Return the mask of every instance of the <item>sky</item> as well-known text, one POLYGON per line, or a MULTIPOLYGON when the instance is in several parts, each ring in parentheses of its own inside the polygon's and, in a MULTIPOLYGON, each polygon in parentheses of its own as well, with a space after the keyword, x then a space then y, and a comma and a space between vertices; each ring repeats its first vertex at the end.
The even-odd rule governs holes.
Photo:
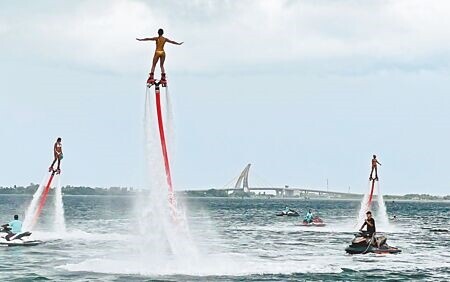
POLYGON ((362 193, 366 190, 372 154, 376 154, 382 165, 379 170, 381 188, 385 194, 426 193, 440 195, 450 194, 450 175, 448 171, 450 128, 450 28, 450 2, 430 0, 362 1, 345 0, 203 1, 44 1, 0 1, 0 186, 23 185, 40 182, 52 159, 52 147, 56 137, 62 137, 64 149, 63 184, 97 187, 124 186, 145 188, 145 170, 142 164, 145 84, 155 43, 135 41, 135 37, 152 37, 161 26, 169 39, 186 42, 182 46, 166 45, 166 68, 169 80, 175 126, 173 146, 171 150, 174 183, 177 190, 222 188, 240 173, 247 163, 251 163, 249 186, 290 186, 309 188, 324 188, 328 179, 330 190, 362 193))

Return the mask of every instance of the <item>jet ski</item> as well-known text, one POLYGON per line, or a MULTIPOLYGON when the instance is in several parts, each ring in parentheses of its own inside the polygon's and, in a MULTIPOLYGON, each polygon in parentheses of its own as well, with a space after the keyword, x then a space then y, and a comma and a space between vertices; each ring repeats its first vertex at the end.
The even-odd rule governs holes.
POLYGON ((30 237, 32 233, 28 231, 23 232, 16 234, 12 236, 7 236, 10 234, 8 233, 9 229, 8 228, 3 226, 3 227, 0 231, 0 246, 35 246, 44 242, 38 240, 34 240, 30 239, 30 237))
POLYGON ((297 211, 290 209, 286 212, 287 211, 282 211, 276 214, 276 216, 299 216, 299 213, 297 211))
POLYGON ((312 222, 308 222, 307 220, 303 220, 299 225, 301 226, 308 227, 322 227, 326 225, 320 217, 317 216, 313 218, 312 222))
POLYGON ((383 235, 375 235, 375 234, 371 237, 365 232, 360 232, 355 234, 355 238, 352 240, 351 244, 344 250, 350 254, 364 254, 368 253, 385 254, 393 254, 402 252, 399 248, 389 246, 386 242, 387 238, 383 235))

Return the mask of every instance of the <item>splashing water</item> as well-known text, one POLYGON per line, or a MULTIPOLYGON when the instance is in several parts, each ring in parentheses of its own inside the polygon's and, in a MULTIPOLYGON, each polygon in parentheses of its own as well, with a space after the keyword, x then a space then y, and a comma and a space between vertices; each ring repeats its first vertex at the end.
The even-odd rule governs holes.
POLYGON ((57 185, 55 189, 55 214, 54 227, 55 231, 59 234, 64 234, 66 231, 65 221, 64 214, 64 209, 62 195, 61 179, 61 175, 58 175, 57 180, 57 185))
POLYGON ((380 230, 389 230, 390 228, 389 220, 388 218, 386 206, 383 198, 383 194, 381 192, 380 185, 378 181, 377 186, 377 190, 378 192, 377 197, 378 205, 377 216, 379 223, 380 230))
MULTIPOLYGON (((391 230, 390 226, 386 208, 384 201, 383 196, 380 189, 379 181, 375 181, 375 185, 374 189, 377 194, 376 199, 377 197, 377 208, 373 212, 376 218, 377 222, 377 230, 381 231, 385 230, 391 230)), ((370 204, 369 201, 371 190, 371 182, 369 181, 368 189, 363 198, 360 205, 360 209, 358 214, 357 225, 358 228, 363 224, 366 217, 366 212, 374 209, 373 200, 370 204)))
POLYGON ((49 177, 49 173, 46 173, 43 178, 37 190, 34 194, 32 200, 27 209, 25 215, 23 225, 23 230, 28 231, 32 228, 32 224, 34 215, 36 211, 39 201, 40 198, 42 194, 46 184, 49 177))
MULTIPOLYGON (((162 150, 157 112, 155 106, 156 100, 154 92, 147 89, 145 97, 144 124, 144 147, 146 163, 145 177, 148 190, 145 196, 137 197, 135 206, 138 222, 138 230, 131 234, 132 238, 127 241, 128 251, 110 259, 86 260, 74 268, 81 269, 89 268, 93 271, 102 272, 117 271, 122 274, 128 272, 146 275, 157 275, 187 273, 214 273, 217 269, 229 268, 233 271, 242 265, 227 256, 220 256, 220 260, 215 256, 201 254, 200 249, 201 245, 191 235, 182 204, 179 199, 171 206, 169 199, 169 187, 162 150), (226 258, 231 263, 224 263, 226 258), (175 217, 173 211, 174 207, 176 212, 175 217)), ((169 157, 173 155, 171 144, 173 135, 170 98, 162 91, 161 96, 161 112, 166 128, 167 149, 169 157)), ((213 227, 205 222, 206 215, 201 221, 195 223, 196 231, 201 235, 195 236, 203 241, 206 237, 211 240, 213 227)), ((65 267, 73 269, 70 265, 65 267)))
POLYGON ((164 95, 163 94, 164 100, 164 104, 166 105, 165 118, 166 132, 168 145, 172 150, 171 149, 172 154, 171 160, 173 163, 173 158, 176 154, 173 153, 174 145, 173 143, 175 139, 174 121, 173 110, 171 99, 171 96, 169 91, 169 87, 167 85, 164 95))
MULTIPOLYGON (((144 259, 151 261, 154 267, 161 267, 170 264, 178 265, 186 263, 186 256, 194 261, 198 254, 187 229, 187 225, 182 213, 176 205, 176 217, 173 217, 173 206, 169 205, 169 187, 167 182, 160 142, 159 133, 157 126, 156 114, 153 107, 154 97, 150 91, 147 91, 145 101, 144 129, 145 135, 146 174, 149 191, 149 196, 139 203, 140 219, 140 232, 144 240, 144 246, 139 248, 144 259)), ((163 109, 167 108, 170 104, 164 102, 163 109)), ((167 113, 163 116, 168 117, 167 113)))
MULTIPOLYGON (((45 189, 47 185, 51 185, 50 178, 52 178, 52 173, 46 173, 42 181, 37 190, 34 194, 32 200, 29 205, 26 211, 23 224, 23 231, 31 231, 34 227, 39 217, 40 213, 40 209, 42 209, 45 202, 43 198, 48 196, 46 189, 45 189)), ((56 175, 53 179, 57 184, 55 191, 55 200, 54 219, 54 223, 53 227, 56 232, 60 234, 66 232, 65 224, 63 204, 61 186, 61 179, 60 175, 56 175)))
POLYGON ((367 191, 364 195, 363 199, 361 200, 359 214, 358 212, 357 222, 356 224, 358 228, 363 224, 366 217, 366 213, 369 209, 370 208, 368 204, 369 199, 370 195, 371 188, 371 184, 370 181, 368 187, 367 191))

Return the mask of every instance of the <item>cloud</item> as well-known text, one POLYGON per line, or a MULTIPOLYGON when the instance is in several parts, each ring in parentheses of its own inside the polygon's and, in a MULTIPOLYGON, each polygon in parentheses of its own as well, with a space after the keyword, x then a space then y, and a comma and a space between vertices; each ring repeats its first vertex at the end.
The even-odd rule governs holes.
POLYGON ((140 52, 134 39, 135 34, 144 29, 143 23, 154 25, 161 20, 158 15, 150 10, 143 4, 139 2, 119 1, 113 1, 110 6, 103 2, 84 2, 78 6, 59 13, 32 15, 15 22, 10 21, 8 43, 9 50, 19 56, 39 58, 56 63, 66 63, 97 67, 107 70, 117 71, 123 68, 127 69, 132 68, 134 60, 140 52))
POLYGON ((210 71, 287 66, 302 68, 316 65, 320 68, 331 68, 343 69, 360 65, 366 68, 440 68, 448 66, 450 41, 449 19, 450 3, 446 1, 399 0, 395 1, 269 1, 172 1, 154 2, 113 0, 109 1, 92 1, 71 3, 56 13, 50 11, 37 14, 29 11, 26 17, 17 17, 9 8, 9 14, 5 15, 7 24, 0 24, 0 31, 6 42, 0 49, 9 56, 38 59, 43 61, 94 68, 115 72, 136 72, 148 68, 154 47, 152 43, 135 42, 134 37, 153 36, 157 28, 164 27, 169 38, 187 42, 182 46, 168 46, 168 66, 181 71, 209 72, 210 71))

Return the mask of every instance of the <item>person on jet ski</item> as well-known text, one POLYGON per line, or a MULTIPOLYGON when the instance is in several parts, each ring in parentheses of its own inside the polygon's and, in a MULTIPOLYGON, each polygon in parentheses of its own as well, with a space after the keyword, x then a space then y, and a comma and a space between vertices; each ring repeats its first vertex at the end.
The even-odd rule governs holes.
POLYGON ((372 214, 371 211, 367 211, 366 213, 366 217, 365 221, 359 230, 359 231, 363 232, 362 228, 363 229, 366 225, 366 231, 363 233, 368 237, 372 237, 373 235, 376 231, 375 222, 374 218, 372 218, 372 214))
POLYGON ((22 232, 22 223, 19 219, 19 217, 18 215, 14 215, 14 220, 13 220, 7 224, 6 223, 3 227, 7 230, 8 234, 5 238, 5 239, 9 241, 10 238, 17 234, 22 232))
POLYGON ((311 210, 310 208, 304 219, 305 222, 309 223, 313 222, 313 215, 311 210))
POLYGON ((289 207, 286 206, 284 210, 283 209, 283 214, 287 215, 288 213, 292 211, 289 207))

